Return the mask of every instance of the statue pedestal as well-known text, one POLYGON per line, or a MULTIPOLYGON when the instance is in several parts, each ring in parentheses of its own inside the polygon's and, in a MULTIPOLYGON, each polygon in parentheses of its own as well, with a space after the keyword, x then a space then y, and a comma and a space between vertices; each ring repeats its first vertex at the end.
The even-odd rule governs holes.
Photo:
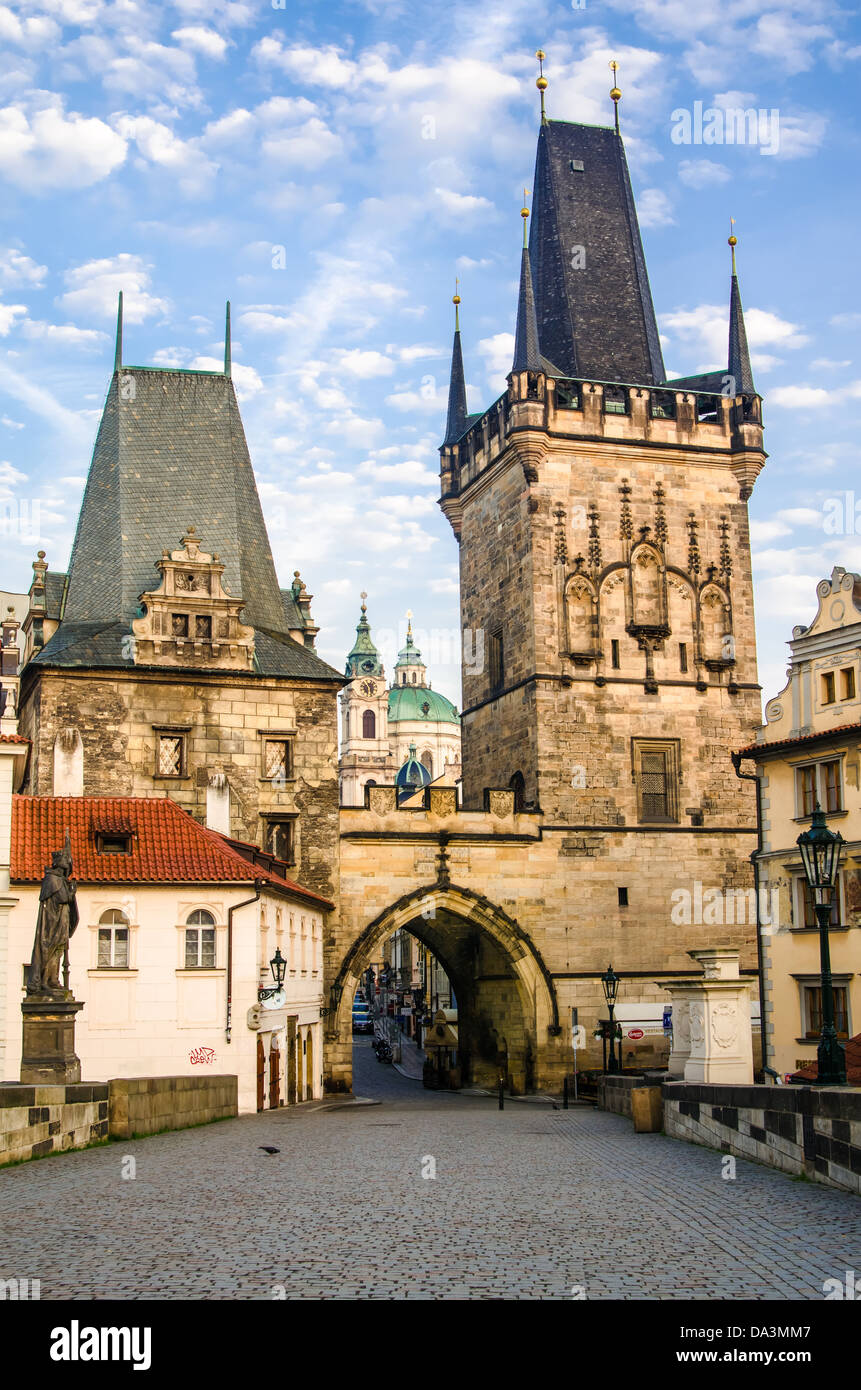
POLYGON ((23 1038, 20 1083, 32 1085, 48 1085, 78 1083, 81 1078, 81 1064, 75 1053, 75 1029, 76 1015, 83 1007, 83 1003, 71 997, 53 999, 47 996, 31 996, 22 1002, 23 1038))
POLYGON ((715 947, 687 952, 703 969, 703 975, 665 985, 673 1000, 674 1045, 668 1068, 671 1076, 682 1076, 687 1083, 750 1085, 753 1081, 753 1063, 750 1006, 751 982, 740 977, 738 967, 738 950, 715 947))

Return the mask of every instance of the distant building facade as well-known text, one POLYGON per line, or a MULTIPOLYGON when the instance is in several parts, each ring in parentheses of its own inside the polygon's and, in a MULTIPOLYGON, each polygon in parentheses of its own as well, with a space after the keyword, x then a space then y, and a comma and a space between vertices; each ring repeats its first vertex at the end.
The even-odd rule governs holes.
POLYGON ((410 621, 403 649, 399 653, 391 686, 387 684, 382 657, 374 644, 363 596, 360 620, 356 632, 356 639, 346 664, 347 683, 341 693, 341 733, 340 780, 342 805, 363 805, 366 785, 392 785, 411 757, 411 747, 422 766, 421 783, 439 782, 454 786, 460 778, 460 722, 455 706, 442 694, 433 690, 427 680, 427 669, 414 640, 410 621))
POLYGON ((833 901, 829 936, 837 1033, 844 1042, 861 1030, 861 981, 859 947, 861 939, 861 603, 861 576, 838 567, 817 585, 818 612, 810 625, 793 627, 788 685, 765 705, 766 723, 757 731, 756 743, 744 748, 740 761, 749 773, 755 768, 761 801, 762 844, 758 859, 761 929, 766 999, 766 1044, 771 1067, 786 1075, 814 1063, 822 1025, 822 1003, 819 930, 796 839, 810 825, 815 806, 822 807, 830 830, 839 832, 846 841, 838 886, 833 901))

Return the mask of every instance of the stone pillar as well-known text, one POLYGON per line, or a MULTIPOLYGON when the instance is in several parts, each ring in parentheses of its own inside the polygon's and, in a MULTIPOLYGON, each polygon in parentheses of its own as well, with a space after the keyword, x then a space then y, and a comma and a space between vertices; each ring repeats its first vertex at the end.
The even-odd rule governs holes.
POLYGON ((703 968, 703 976, 689 992, 690 1052, 684 1070, 684 1081, 714 1084, 753 1084, 752 1033, 750 1019, 750 981, 741 979, 738 968, 739 956, 736 949, 715 947, 688 952, 703 968))
POLYGON ((672 1011, 672 1031, 673 1042, 667 1065, 668 1077, 683 1078, 691 1050, 690 1029, 690 1004, 692 990, 696 988, 696 981, 687 979, 662 986, 671 995, 672 1011))
POLYGON ((71 998, 52 999, 48 997, 30 996, 22 1002, 23 1028, 22 1058, 20 1073, 20 1083, 32 1085, 73 1084, 81 1081, 81 1064, 75 1053, 75 1025, 77 1012, 83 1008, 83 1003, 71 998))

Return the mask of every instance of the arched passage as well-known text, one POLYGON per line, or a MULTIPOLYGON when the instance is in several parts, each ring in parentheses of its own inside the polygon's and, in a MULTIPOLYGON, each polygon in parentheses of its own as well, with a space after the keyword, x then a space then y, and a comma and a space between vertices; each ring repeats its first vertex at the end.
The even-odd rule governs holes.
POLYGON ((343 1090, 351 1088, 351 1011, 354 992, 370 962, 380 957, 383 943, 399 928, 413 934, 437 956, 453 984, 458 1002, 459 1053, 464 1080, 476 1085, 495 1085, 502 1066, 506 1071, 506 1082, 516 1094, 535 1088, 542 1051, 559 1032, 558 1006, 552 980, 539 952, 518 923, 500 908, 467 888, 436 885, 414 890, 383 911, 357 938, 346 954, 331 987, 324 1061, 327 1090, 343 1090))

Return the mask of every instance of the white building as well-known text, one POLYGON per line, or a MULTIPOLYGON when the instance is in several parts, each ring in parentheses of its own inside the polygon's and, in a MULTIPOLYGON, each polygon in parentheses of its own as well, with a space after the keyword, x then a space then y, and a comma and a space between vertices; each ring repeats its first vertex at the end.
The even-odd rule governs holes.
POLYGON ((84 1080, 196 1074, 205 1069, 239 1076, 239 1110, 246 1112, 318 1097, 322 1094, 322 947, 324 923, 332 904, 291 881, 279 860, 203 827, 168 798, 36 797, 12 795, 12 769, 23 745, 10 730, 0 736, 0 1079, 17 1080, 21 1057, 21 1005, 37 919, 40 884, 45 867, 69 830, 80 921, 69 948, 70 989, 85 1005, 77 1019, 76 1046, 84 1080), (258 991, 273 984, 269 963, 278 948, 287 965, 281 994, 260 1002, 258 991))

